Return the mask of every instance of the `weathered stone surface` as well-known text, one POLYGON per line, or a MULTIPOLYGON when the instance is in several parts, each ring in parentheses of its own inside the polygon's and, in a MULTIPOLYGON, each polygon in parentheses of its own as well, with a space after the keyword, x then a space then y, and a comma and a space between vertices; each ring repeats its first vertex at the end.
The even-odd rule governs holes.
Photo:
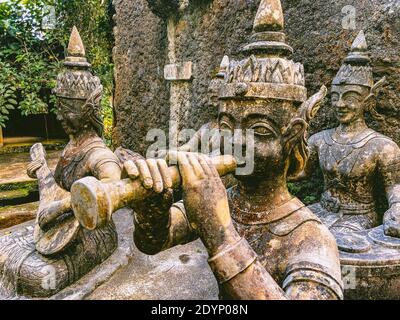
MULTIPOLYGON (((133 240, 132 237, 133 231, 132 229, 133 225, 131 209, 123 209, 114 214, 113 218, 118 234, 118 247, 110 257, 101 264, 96 267, 75 283, 56 294, 50 299, 61 300, 80 300, 90 296, 93 291, 104 283, 111 279, 114 274, 123 267, 128 265, 129 261, 136 252, 132 247, 133 240)), ((111 292, 104 293, 104 297, 111 292)))
MULTIPOLYGON (((381 124, 368 119, 373 128, 400 142, 399 118, 400 92, 400 6, 397 0, 340 0, 333 2, 329 0, 318 1, 304 0, 282 0, 288 43, 295 49, 294 60, 305 64, 306 84, 310 94, 316 92, 322 84, 329 86, 354 38, 361 29, 365 31, 372 55, 375 79, 387 76, 389 84, 379 97, 378 110, 387 117, 381 124), (342 22, 348 14, 341 11, 348 5, 355 7, 356 30, 343 29, 342 22)), ((142 154, 151 143, 144 140, 148 129, 155 127, 162 129, 168 128, 170 96, 168 82, 163 79, 163 69, 166 64, 171 63, 168 54, 167 17, 178 8, 178 1, 174 1, 173 6, 163 6, 165 1, 150 1, 152 9, 163 18, 152 13, 146 0, 115 0, 116 20, 115 34, 116 44, 114 55, 116 70, 116 93, 115 97, 116 115, 115 144, 130 148, 142 154)), ((246 43, 252 29, 253 20, 260 1, 229 0, 189 1, 189 6, 175 17, 175 62, 192 61, 194 65, 193 72, 193 80, 190 89, 190 103, 181 112, 181 121, 185 126, 197 129, 216 115, 217 110, 207 105, 207 86, 215 73, 224 54, 234 57, 240 56, 239 48, 246 43)), ((312 133, 337 125, 330 102, 328 98, 312 126, 312 133)))
POLYGON ((134 246, 132 246, 133 254, 129 264, 118 272, 106 283, 98 288, 86 298, 92 300, 103 300, 107 299, 116 300, 150 300, 154 299, 167 300, 213 300, 218 299, 218 286, 214 276, 208 265, 207 261, 208 255, 201 241, 195 241, 183 246, 178 246, 153 256, 149 256, 142 253, 134 246))
MULTIPOLYGON (((83 277, 72 285, 66 288, 48 299, 57 300, 78 300, 83 299, 88 296, 98 287, 108 280, 122 267, 128 265, 129 260, 135 252, 132 248, 133 239, 132 238, 133 227, 131 210, 123 209, 114 214, 113 218, 118 234, 118 247, 108 259, 98 266, 93 269, 83 277)), ((15 233, 26 232, 32 232, 33 228, 33 222, 28 222, 6 229, 0 231, 0 237, 9 236, 15 233)), ((28 299, 27 297, 20 296, 15 299, 28 299)))

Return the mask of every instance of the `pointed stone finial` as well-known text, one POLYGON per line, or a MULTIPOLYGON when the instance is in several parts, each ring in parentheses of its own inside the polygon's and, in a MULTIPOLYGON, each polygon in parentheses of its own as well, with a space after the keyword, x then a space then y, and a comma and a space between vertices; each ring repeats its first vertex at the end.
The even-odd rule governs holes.
POLYGON ((364 32, 365 31, 361 30, 355 39, 352 44, 351 50, 348 56, 345 58, 344 62, 347 63, 352 64, 365 65, 370 63, 370 58, 368 52, 368 47, 364 32))
POLYGON ((284 24, 284 20, 282 8, 280 0, 261 0, 254 22, 254 26, 253 27, 254 31, 258 32, 269 31, 279 31, 283 30, 284 24))
POLYGON ((369 48, 368 47, 365 36, 363 29, 358 34, 356 38, 353 42, 351 49, 351 51, 365 51, 369 48))
POLYGON ((68 48, 68 54, 69 56, 78 57, 85 57, 86 53, 85 52, 85 48, 82 41, 81 37, 76 27, 74 25, 70 38, 68 48))
POLYGON ((373 74, 371 65, 371 61, 368 50, 368 46, 366 40, 364 32, 360 31, 357 36, 353 42, 350 53, 348 55, 345 59, 341 67, 332 82, 333 85, 345 85, 347 84, 364 86, 372 88, 374 84, 373 74))
POLYGON ((228 56, 226 55, 225 54, 221 62, 219 69, 219 71, 216 77, 219 78, 224 78, 227 71, 228 70, 230 61, 228 56))
POLYGON ((290 46, 286 44, 286 37, 283 31, 284 23, 284 19, 281 2, 280 0, 261 0, 254 22, 252 35, 250 39, 250 43, 243 47, 243 51, 245 51, 256 54, 272 54, 282 56, 287 56, 293 53, 293 50, 290 46))

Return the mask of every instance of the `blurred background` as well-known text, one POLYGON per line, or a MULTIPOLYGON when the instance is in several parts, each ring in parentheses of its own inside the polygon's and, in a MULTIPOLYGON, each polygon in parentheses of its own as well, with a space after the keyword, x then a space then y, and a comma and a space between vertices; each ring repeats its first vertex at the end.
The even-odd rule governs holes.
POLYGON ((57 74, 62 68, 62 64, 72 27, 76 25, 86 46, 87 58, 92 65, 93 71, 101 80, 104 87, 104 93, 102 103, 104 118, 106 142, 111 145, 111 134, 113 122, 113 67, 111 54, 114 43, 112 31, 113 25, 112 20, 113 8, 110 0, 0 0, 0 146, 15 145, 40 141, 51 141, 58 142, 66 138, 60 124, 56 121, 55 110, 55 98, 51 92, 54 87, 57 74))

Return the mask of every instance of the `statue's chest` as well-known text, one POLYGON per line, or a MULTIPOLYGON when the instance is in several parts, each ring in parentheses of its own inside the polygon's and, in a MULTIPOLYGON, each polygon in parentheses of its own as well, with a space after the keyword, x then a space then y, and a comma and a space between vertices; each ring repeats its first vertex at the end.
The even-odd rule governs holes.
POLYGON ((319 158, 321 168, 325 176, 333 178, 356 180, 363 179, 367 179, 374 173, 376 164, 375 165, 374 156, 369 149, 365 146, 360 147, 352 145, 343 145, 334 143, 330 145, 325 144, 320 147, 319 158))
POLYGON ((85 162, 85 154, 68 152, 65 152, 60 158, 55 171, 55 178, 58 184, 65 189, 69 190, 74 182, 88 175, 91 172, 89 172, 85 162))
POLYGON ((286 252, 286 237, 279 237, 275 235, 269 230, 268 225, 252 226, 245 225, 235 222, 235 226, 240 235, 246 239, 258 256, 260 262, 277 282, 281 284, 283 276, 287 267, 289 252, 286 252))

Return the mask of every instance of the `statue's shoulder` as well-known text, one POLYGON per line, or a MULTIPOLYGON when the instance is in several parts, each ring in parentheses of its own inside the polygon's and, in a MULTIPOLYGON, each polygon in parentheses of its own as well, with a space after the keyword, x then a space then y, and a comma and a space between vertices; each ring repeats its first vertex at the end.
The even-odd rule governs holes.
POLYGON ((273 222, 268 225, 269 229, 274 235, 281 236, 288 236, 292 234, 295 230, 300 229, 308 228, 309 225, 315 225, 317 226, 321 224, 321 221, 303 204, 298 200, 301 206, 297 207, 299 208, 285 217, 275 222, 273 222))
POLYGON ((312 147, 313 146, 320 146, 320 145, 328 142, 331 141, 331 136, 334 129, 327 129, 322 131, 321 131, 310 136, 308 140, 308 144, 312 147))
POLYGON ((340 299, 342 296, 343 284, 342 284, 340 267, 339 254, 336 241, 334 237, 325 225, 307 208, 302 208, 297 214, 304 218, 297 218, 300 223, 288 236, 287 241, 287 247, 289 252, 283 287, 289 286, 292 282, 301 281, 307 281, 318 282, 331 288, 340 299))
POLYGON ((398 145, 389 137, 383 134, 378 132, 371 129, 370 128, 371 132, 370 135, 366 137, 369 146, 377 148, 379 150, 383 150, 388 147, 398 147, 398 145))
POLYGON ((121 163, 116 154, 109 149, 101 138, 93 139, 91 143, 87 145, 85 152, 85 157, 86 163, 92 170, 94 172, 103 164, 108 162, 112 162, 117 164, 121 167, 121 163))

